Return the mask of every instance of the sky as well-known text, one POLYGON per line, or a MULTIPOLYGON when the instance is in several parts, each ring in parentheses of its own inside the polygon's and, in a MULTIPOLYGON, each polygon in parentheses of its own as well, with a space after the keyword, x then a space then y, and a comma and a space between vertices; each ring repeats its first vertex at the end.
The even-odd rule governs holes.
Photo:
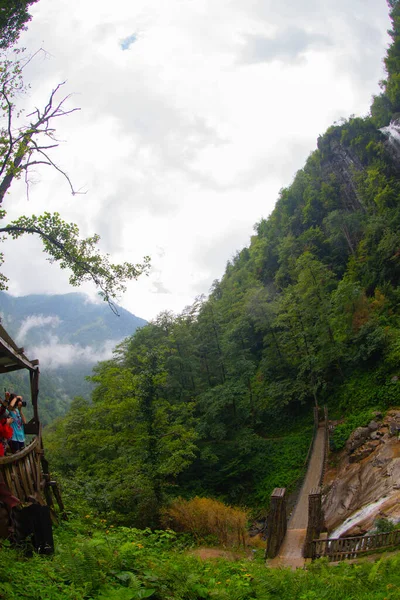
MULTIPOLYGON (((58 83, 66 81, 59 96, 71 94, 66 106, 80 110, 56 122, 57 136, 62 142, 51 156, 84 194, 72 196, 68 184, 59 173, 45 166, 31 172, 29 200, 23 182, 14 184, 4 204, 10 220, 24 214, 59 211, 64 219, 78 223, 82 235, 101 234, 100 249, 117 261, 139 262, 148 254, 153 266, 150 275, 130 284, 118 303, 139 317, 151 319, 164 309, 179 313, 200 294, 207 294, 213 281, 222 277, 228 260, 249 243, 255 223, 271 214, 280 189, 289 185, 327 127, 343 117, 367 115, 373 94, 379 93, 378 83, 384 76, 382 60, 388 44, 388 10, 385 0, 167 0, 56 0, 41 0, 31 8, 33 19, 20 41, 30 54, 43 48, 26 70, 25 79, 31 86, 27 95, 19 101, 28 114, 36 106, 43 106, 58 83)), ((69 293, 68 273, 45 261, 39 241, 31 238, 3 243, 6 262, 3 271, 10 279, 10 294, 69 293)), ((87 284, 81 290, 94 297, 95 288, 87 284)))

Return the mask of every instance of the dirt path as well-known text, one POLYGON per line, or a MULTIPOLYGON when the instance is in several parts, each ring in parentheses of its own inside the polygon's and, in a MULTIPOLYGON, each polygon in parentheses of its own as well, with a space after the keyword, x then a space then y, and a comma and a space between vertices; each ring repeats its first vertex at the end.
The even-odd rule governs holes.
POLYGON ((308 497, 312 489, 314 489, 319 486, 324 461, 325 443, 325 432, 322 425, 318 430, 308 468, 300 493, 299 499, 291 516, 289 521, 287 533, 283 542, 279 553, 277 557, 271 560, 267 561, 268 566, 274 567, 278 567, 282 566, 294 568, 303 567, 305 562, 302 553, 308 521, 308 497))

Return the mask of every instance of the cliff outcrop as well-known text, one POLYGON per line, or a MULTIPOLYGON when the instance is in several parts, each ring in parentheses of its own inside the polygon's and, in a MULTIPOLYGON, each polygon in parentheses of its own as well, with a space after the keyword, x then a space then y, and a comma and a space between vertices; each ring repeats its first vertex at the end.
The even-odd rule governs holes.
POLYGON ((384 418, 379 414, 367 427, 357 428, 348 439, 345 450, 338 456, 336 465, 330 464, 325 477, 323 505, 327 529, 331 533, 336 529, 335 535, 360 535, 372 528, 375 520, 379 518, 387 518, 396 522, 400 520, 400 409, 395 409, 388 412, 384 418))

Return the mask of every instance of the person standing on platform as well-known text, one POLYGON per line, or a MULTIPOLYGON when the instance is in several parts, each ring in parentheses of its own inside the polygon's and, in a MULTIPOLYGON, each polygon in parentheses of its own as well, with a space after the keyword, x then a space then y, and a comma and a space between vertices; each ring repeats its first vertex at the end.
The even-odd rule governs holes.
POLYGON ((24 425, 26 421, 22 408, 22 396, 17 396, 10 401, 8 411, 9 411, 9 415, 13 420, 11 426, 13 430, 13 434, 11 440, 9 440, 9 445, 13 454, 24 448, 25 444, 25 440, 24 425))

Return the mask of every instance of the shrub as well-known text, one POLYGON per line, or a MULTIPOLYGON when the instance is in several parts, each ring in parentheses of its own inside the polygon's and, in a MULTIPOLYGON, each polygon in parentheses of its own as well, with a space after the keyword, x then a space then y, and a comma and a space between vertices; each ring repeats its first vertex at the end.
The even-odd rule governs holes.
POLYGON ((332 449, 337 451, 343 448, 352 431, 359 427, 366 426, 374 418, 374 411, 370 409, 359 413, 349 416, 344 423, 337 425, 331 438, 332 449))
POLYGON ((393 522, 386 518, 380 518, 375 521, 375 528, 377 533, 388 533, 395 530, 395 526, 393 522))
POLYGON ((228 506, 221 502, 211 499, 197 497, 189 501, 179 498, 172 502, 170 506, 163 511, 163 524, 171 527, 177 531, 191 533, 198 540, 203 540, 208 536, 215 536, 219 543, 225 545, 246 545, 246 528, 248 517, 246 511, 228 506))

